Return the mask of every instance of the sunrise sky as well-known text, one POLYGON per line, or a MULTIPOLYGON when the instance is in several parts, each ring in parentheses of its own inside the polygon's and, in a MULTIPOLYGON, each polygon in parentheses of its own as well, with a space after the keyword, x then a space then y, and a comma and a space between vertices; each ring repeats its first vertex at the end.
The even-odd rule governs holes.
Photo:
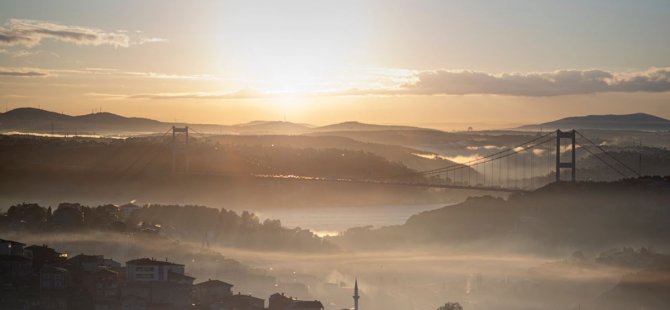
POLYGON ((323 124, 354 120, 368 122, 419 125, 443 128, 500 127, 545 121, 570 115, 644 112, 670 118, 670 0, 623 1, 617 0, 585 1, 438 1, 398 0, 150 1, 4 1, 0 1, 0 106, 3 110, 23 106, 32 106, 72 114, 90 113, 95 109, 131 116, 151 117, 159 120, 232 124, 261 119, 323 124))

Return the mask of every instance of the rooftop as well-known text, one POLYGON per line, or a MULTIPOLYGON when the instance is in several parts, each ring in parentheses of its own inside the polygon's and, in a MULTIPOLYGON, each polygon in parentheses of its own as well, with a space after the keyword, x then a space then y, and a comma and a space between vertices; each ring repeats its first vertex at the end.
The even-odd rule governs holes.
POLYGON ((156 260, 152 258, 140 258, 138 259, 134 259, 126 262, 126 265, 131 265, 129 264, 136 265, 167 265, 184 266, 183 264, 179 264, 170 262, 166 260, 162 261, 156 260))
POLYGON ((9 244, 14 245, 24 246, 26 245, 20 242, 9 240, 4 239, 0 239, 0 243, 11 243, 9 244))
POLYGON ((210 287, 218 287, 222 286, 227 287, 233 287, 233 285, 219 280, 210 280, 212 279, 194 285, 197 285, 195 286, 210 287))

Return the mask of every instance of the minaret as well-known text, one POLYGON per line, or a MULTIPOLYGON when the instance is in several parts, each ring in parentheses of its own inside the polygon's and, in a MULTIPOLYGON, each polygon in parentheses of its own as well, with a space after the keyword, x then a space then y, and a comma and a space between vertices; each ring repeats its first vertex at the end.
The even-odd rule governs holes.
POLYGON ((360 297, 358 291, 357 277, 355 281, 354 294, 353 298, 354 300, 354 310, 359 310, 358 301, 360 297))

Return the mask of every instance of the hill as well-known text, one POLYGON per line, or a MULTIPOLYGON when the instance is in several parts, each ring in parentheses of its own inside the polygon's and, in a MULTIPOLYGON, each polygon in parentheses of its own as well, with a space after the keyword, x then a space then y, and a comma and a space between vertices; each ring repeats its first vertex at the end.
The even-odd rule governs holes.
MULTIPOLYGON (((307 135, 222 135, 218 136, 209 137, 208 140, 225 145, 240 145, 274 147, 286 147, 294 149, 326 149, 360 151, 375 154, 383 157, 390 162, 399 162, 411 169, 419 171, 428 170, 454 165, 455 163, 446 159, 430 159, 415 155, 426 152, 398 145, 363 142, 353 138, 331 135, 319 135, 315 136, 307 135)), ((471 171, 474 176, 475 171, 471 171)))
POLYGON ((106 132, 162 132, 172 125, 145 118, 126 117, 110 113, 96 113, 74 116, 38 109, 32 108, 17 108, 4 113, 0 113, 0 130, 5 131, 44 132, 65 133, 106 132))
POLYGON ((343 244, 365 246, 376 244, 390 245, 399 249, 413 244, 430 245, 489 244, 497 246, 524 244, 534 251, 544 252, 569 247, 576 247, 582 249, 604 250, 622 244, 635 244, 647 246, 666 244, 670 239, 668 204, 670 200, 670 178, 651 177, 608 183, 600 182, 554 183, 532 192, 512 195, 507 199, 488 197, 471 198, 462 203, 424 212, 410 217, 404 225, 375 229, 356 229, 348 231, 339 238, 343 244))
POLYGON ((529 130, 538 130, 542 129, 546 130, 559 129, 589 129, 612 130, 632 130, 649 131, 670 130, 670 120, 644 113, 635 113, 635 114, 613 115, 615 114, 605 115, 593 115, 570 117, 540 124, 528 125, 522 126, 516 129, 529 130))
POLYGON ((284 121, 254 121, 247 123, 234 125, 229 129, 239 134, 300 134, 306 132, 312 128, 310 125, 293 123, 284 121))
POLYGON ((258 135, 293 135, 311 133, 342 132, 347 131, 362 131, 366 132, 388 130, 420 130, 414 127, 367 124, 356 122, 348 122, 318 127, 307 124, 303 124, 284 121, 269 121, 259 120, 241 124, 230 125, 208 124, 198 124, 163 122, 146 118, 128 117, 106 112, 102 113, 96 113, 74 116, 33 108, 17 108, 4 113, 0 113, 0 131, 14 131, 47 133, 51 132, 60 133, 98 133, 131 134, 153 132, 164 132, 173 125, 180 126, 191 126, 196 132, 205 133, 258 135))
POLYGON ((348 131, 374 131, 397 130, 419 130, 423 128, 407 126, 387 125, 369 124, 352 121, 335 124, 329 125, 313 128, 310 132, 325 132, 348 131))

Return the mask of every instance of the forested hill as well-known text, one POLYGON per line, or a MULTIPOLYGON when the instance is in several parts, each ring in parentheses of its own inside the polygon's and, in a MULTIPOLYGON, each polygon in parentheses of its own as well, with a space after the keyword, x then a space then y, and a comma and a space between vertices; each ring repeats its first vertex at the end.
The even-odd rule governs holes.
POLYGON ((580 247, 606 249, 611 246, 625 244, 645 246, 666 245, 670 240, 670 177, 649 177, 640 179, 632 179, 611 183, 597 183, 585 182, 552 184, 532 192, 512 195, 507 199, 488 197, 471 198, 462 203, 414 215, 403 225, 379 229, 361 228, 348 230, 342 237, 335 238, 337 242, 354 246, 368 246, 376 244, 389 244, 393 247, 401 247, 413 244, 438 245, 451 245, 478 242, 491 242, 499 246, 508 241, 527 241, 518 244, 526 244, 540 250, 549 250, 553 247, 580 247))
POLYGON ((336 248, 307 230, 298 228, 290 229, 282 226, 279 220, 268 219, 261 221, 258 216, 246 211, 239 213, 229 210, 212 208, 201 206, 153 205, 140 206, 128 204, 119 207, 109 204, 91 207, 76 203, 62 203, 52 208, 32 203, 23 203, 9 207, 5 213, 0 213, 0 233, 40 233, 44 234, 67 233, 77 234, 96 231, 112 234, 118 233, 122 234, 151 236, 179 241, 188 241, 209 246, 223 246, 266 251, 332 251, 336 248))

